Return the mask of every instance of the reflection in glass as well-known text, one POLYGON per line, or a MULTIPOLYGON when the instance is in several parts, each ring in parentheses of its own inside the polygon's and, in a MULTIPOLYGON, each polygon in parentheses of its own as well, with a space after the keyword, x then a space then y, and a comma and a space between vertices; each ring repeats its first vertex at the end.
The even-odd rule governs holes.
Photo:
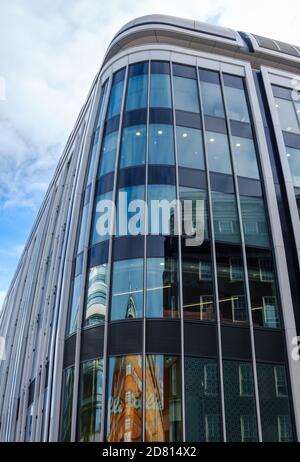
POLYGON ((173 127, 171 125, 161 124, 150 124, 149 129, 149 154, 148 160, 149 164, 165 164, 174 165, 175 162, 174 151, 173 127))
POLYGON ((124 128, 122 138, 121 156, 120 163, 120 168, 129 167, 144 164, 145 162, 146 138, 146 125, 137 125, 124 128))
POLYGON ((85 241, 87 224, 87 219, 89 207, 89 204, 85 204, 85 205, 83 209, 81 219, 80 232, 78 241, 77 254, 81 253, 83 250, 85 241))
POLYGON ((75 332, 77 328, 77 321, 79 306, 80 297, 81 281, 82 276, 80 274, 74 278, 73 285, 72 293, 71 302, 69 309, 69 314, 68 325, 66 334, 69 335, 75 332))
POLYGON ((235 165, 236 173, 239 176, 257 179, 259 179, 259 173, 258 168, 255 148, 253 140, 246 138, 232 137, 233 156, 235 165))
POLYGON ((63 375, 62 399, 61 412, 60 441, 67 442, 71 440, 71 434, 72 412, 73 393, 74 375, 74 368, 73 366, 64 370, 63 375))
POLYGON ((174 235, 174 221, 176 210, 176 204, 171 203, 176 200, 176 190, 175 185, 149 184, 148 189, 148 212, 149 216, 148 221, 148 225, 149 233, 156 235, 174 235), (151 216, 151 209, 153 207, 154 212, 151 216))
POLYGON ((143 259, 132 259, 128 260, 122 260, 113 262, 112 289, 111 316, 111 320, 122 319, 139 318, 143 316, 143 259))
POLYGON ((125 110, 127 111, 139 109, 147 107, 147 99, 148 77, 148 63, 139 63, 129 66, 129 76, 127 90, 126 103, 125 110))
POLYGON ((84 362, 81 366, 81 372, 78 415, 78 440, 82 442, 100 442, 100 431, 102 407, 102 390, 103 368, 103 359, 96 359, 94 360, 84 362))
POLYGON ((147 355, 146 360, 146 412, 145 435, 145 441, 160 442, 171 442, 182 441, 182 405, 181 382, 181 362, 179 357, 159 355, 147 355))
POLYGON ((269 248, 270 244, 265 209, 263 199, 261 198, 241 196, 240 199, 242 218, 245 240, 246 245, 249 245, 269 248))
POLYGON ((208 159, 209 170, 213 172, 225 173, 226 174, 231 174, 232 172, 229 147, 227 135, 219 133, 213 132, 206 132, 206 140, 208 159))
POLYGON ((272 254, 270 250, 257 248, 248 246, 246 248, 250 294, 252 309, 252 313, 253 325, 258 326, 272 328, 280 328, 280 323, 274 270, 272 254))
POLYGON ((145 213, 144 193, 145 185, 139 185, 137 186, 131 186, 124 188, 120 188, 118 192, 117 205, 116 228, 116 237, 127 235, 143 235, 145 232, 145 226, 144 219, 145 213))
MULTIPOLYGON (((171 108, 172 105, 171 101, 171 97, 170 76, 168 73, 159 73, 159 69, 157 67, 155 62, 152 62, 151 65, 150 90, 150 107, 153 108, 159 107, 162 108, 171 108)), ((169 64, 166 64, 167 69, 169 69, 169 64)))
POLYGON ((121 111, 122 99, 124 85, 124 81, 125 73, 124 69, 120 70, 114 74, 113 82, 111 90, 109 103, 107 112, 106 117, 107 120, 114 116, 118 115, 121 111))
POLYGON ((104 201, 112 201, 112 191, 107 192, 96 196, 94 206, 93 216, 92 235, 92 245, 102 242, 109 239, 109 232, 111 229, 111 223, 112 217, 108 207, 107 207, 109 203, 105 203, 104 201), (103 230, 99 221, 100 217, 104 221, 103 226, 103 230))
POLYGON ((247 103, 244 90, 240 88, 235 88, 225 85, 224 90, 227 106, 228 115, 229 119, 246 123, 250 123, 249 113, 248 110, 247 103))
POLYGON ((174 91, 175 109, 189 112, 198 113, 200 112, 198 95, 197 82, 193 79, 176 76, 173 77, 174 87, 174 91))
POLYGON ((282 130, 284 131, 296 133, 300 133, 299 122, 298 123, 296 112, 292 101, 279 98, 275 98, 275 106, 277 109, 278 114, 281 127, 282 130))
POLYGON ((224 387, 225 408, 226 426, 227 442, 254 442, 258 441, 257 424, 254 391, 252 363, 225 360, 223 363, 224 387))
POLYGON ((176 128, 177 154, 178 160, 178 165, 181 167, 191 168, 204 170, 203 144, 202 137, 202 131, 197 129, 190 128, 178 126, 176 128))
POLYGON ((147 258, 147 277, 146 310, 146 317, 165 317, 178 318, 179 316, 178 272, 177 263, 177 259, 167 257, 165 258, 147 258))
POLYGON ((110 172, 114 171, 115 167, 116 157, 117 152, 118 132, 116 131, 105 135, 103 139, 100 157, 100 161, 99 174, 98 176, 102 176, 110 172))
POLYGON ((265 364, 258 363, 257 368, 260 408, 262 428, 262 438, 264 442, 290 442, 294 440, 292 428, 291 414, 289 398, 289 393, 285 366, 281 365, 265 364))
POLYGON ((300 149, 297 149, 286 146, 286 153, 294 185, 296 187, 300 187, 300 149))
POLYGON ((202 102, 204 115, 215 117, 223 118, 225 117, 224 112, 222 95, 220 86, 219 73, 212 71, 201 70, 199 71, 202 102))
POLYGON ((221 425, 220 392, 218 366, 217 361, 213 359, 190 357, 185 357, 185 410, 187 418, 186 421, 186 440, 193 442, 217 442, 222 440, 221 425))
POLYGON ((103 264, 89 269, 88 283, 86 299, 85 324, 87 326, 96 324, 104 322, 105 318, 107 303, 107 264, 103 264))
POLYGON ((107 441, 112 442, 134 442, 141 441, 142 435, 142 359, 140 355, 132 355, 134 356, 112 357, 109 360, 108 395, 107 420, 107 441))
POLYGON ((220 241, 234 243, 241 243, 240 236, 239 223, 238 219, 236 201, 234 194, 228 194, 217 192, 212 191, 212 199, 213 217, 215 237, 216 241, 220 241))

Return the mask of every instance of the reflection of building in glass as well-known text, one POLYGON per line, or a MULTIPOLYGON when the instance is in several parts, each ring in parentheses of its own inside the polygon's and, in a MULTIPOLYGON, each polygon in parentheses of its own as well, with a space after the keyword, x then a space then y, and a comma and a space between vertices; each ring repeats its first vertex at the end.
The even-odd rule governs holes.
POLYGON ((292 339, 300 334, 300 224, 299 220, 300 174, 300 106, 290 80, 299 74, 300 54, 299 47, 209 24, 163 16, 147 16, 125 25, 112 41, 73 130, 23 254, 0 315, 0 337, 6 337, 6 361, 0 362, 0 441, 233 441, 292 441, 300 439, 300 362, 291 360, 292 339), (176 235, 173 201, 178 201, 186 212, 182 237, 176 235), (143 235, 144 224, 137 212, 142 200, 148 204, 147 224, 153 234, 143 235), (202 245, 189 238, 200 217, 202 245), (164 200, 159 209, 160 221, 149 213, 151 202, 164 200), (116 214, 107 212, 105 201, 116 201, 116 214), (170 225, 171 235, 165 232, 163 219, 170 225), (136 224, 130 234, 125 223, 136 224), (121 202, 125 192, 128 206, 121 202))

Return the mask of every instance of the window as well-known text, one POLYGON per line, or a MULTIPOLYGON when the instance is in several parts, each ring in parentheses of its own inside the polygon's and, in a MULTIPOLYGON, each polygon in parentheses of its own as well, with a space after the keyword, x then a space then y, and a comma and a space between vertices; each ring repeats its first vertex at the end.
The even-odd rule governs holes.
POLYGON ((87 223, 87 219, 89 208, 89 204, 85 204, 85 205, 83 208, 83 210, 81 218, 80 232, 78 241, 77 254, 81 253, 83 251, 85 242, 86 234, 87 223))
POLYGON ((212 203, 214 224, 215 236, 216 241, 221 241, 230 243, 240 243, 240 235, 238 218, 237 211, 236 200, 234 194, 228 194, 216 192, 212 191, 212 203))
POLYGON ((129 67, 127 93, 125 110, 129 111, 147 107, 147 99, 148 77, 148 62, 144 63, 140 63, 134 64, 129 67))
POLYGON ((178 126, 176 128, 177 154, 178 160, 178 165, 182 167, 205 170, 204 164, 203 149, 202 131, 197 129, 190 128, 178 126))
POLYGON ((277 109, 278 114, 281 127, 283 131, 295 133, 300 133, 299 124, 293 102, 294 101, 277 98, 275 98, 275 106, 277 109))
POLYGON ((256 179, 260 179, 258 168, 255 148, 254 143, 252 139, 235 137, 233 135, 232 139, 233 147, 233 154, 236 173, 238 176, 251 178, 256 179))
POLYGON ((219 228, 219 232, 222 234, 233 234, 234 226, 232 221, 220 221, 218 222, 219 228))
POLYGON ((248 110, 247 103, 244 90, 240 88, 235 88, 225 85, 224 90, 227 106, 228 115, 229 119, 241 122, 250 123, 249 113, 248 110))
POLYGON ((196 229, 199 238, 208 239, 209 235, 208 222, 207 191, 199 189, 180 186, 179 189, 179 196, 181 203, 183 218, 182 231, 185 236, 196 236, 196 229))
POLYGON ((261 282, 273 282, 274 280, 273 270, 272 267, 272 263, 271 259, 266 259, 260 258, 259 260, 260 278, 261 282))
POLYGON ((274 366, 275 381, 276 391, 276 396, 279 397, 287 397, 288 395, 286 378, 284 366, 274 366))
POLYGON ((77 324, 78 320, 77 319, 78 315, 80 298, 81 282, 82 277, 81 274, 77 276, 76 276, 74 280, 73 285, 71 301, 69 309, 69 314, 68 325, 66 334, 69 335, 75 332, 77 328, 77 324))
POLYGON ((113 82, 110 97, 108 109, 106 117, 106 119, 108 119, 119 114, 120 114, 122 102, 123 90, 124 84, 125 70, 123 69, 114 74, 113 82))
POLYGON ((131 186, 119 189, 118 193, 117 204, 116 229, 116 237, 127 235, 145 235, 145 225, 144 194, 144 185, 139 185, 137 186, 131 186))
POLYGON ((193 442, 214 442, 221 441, 221 423, 220 400, 220 390, 218 368, 217 361, 213 359, 190 357, 185 356, 185 403, 187 419, 186 420, 186 440, 193 442))
POLYGON ((209 170, 212 172, 217 172, 227 174, 231 174, 232 172, 230 156, 228 141, 227 135, 221 134, 222 133, 210 132, 206 132, 207 148, 208 160, 209 170))
POLYGON ((230 258, 230 280, 233 281, 239 281, 243 280, 243 269, 242 262, 240 258, 230 258))
POLYGON ((161 124, 149 124, 149 149, 148 160, 149 164, 166 164, 173 165, 175 164, 174 149, 173 128, 171 125, 161 124))
POLYGON ((151 61, 151 65, 150 88, 150 107, 153 108, 159 107, 160 108, 171 108, 171 91, 170 82, 169 67, 169 63, 151 61))
POLYGON ((102 396, 103 364, 103 359, 96 359, 94 360, 84 362, 81 366, 81 374, 79 400, 78 423, 78 440, 82 442, 100 442, 100 432, 102 408, 102 396))
POLYGON ((73 366, 64 370, 63 375, 62 400, 61 422, 60 425, 60 441, 66 442, 71 440, 71 429, 72 415, 73 395, 74 373, 74 368, 73 366))
POLYGON ((204 114, 208 116, 214 117, 225 118, 224 112, 222 95, 220 86, 219 75, 217 72, 210 71, 204 70, 199 71, 202 100, 204 114))
POLYGON ((199 102, 197 84, 196 80, 177 76, 174 75, 173 79, 174 85, 174 91, 175 109, 178 110, 196 113, 200 113, 199 102))
POLYGON ((98 176, 102 176, 110 172, 114 171, 115 167, 117 151, 118 133, 117 131, 110 133, 105 135, 103 139, 101 152, 100 159, 100 168, 98 176))
POLYGON ((148 212, 149 216, 148 220, 149 232, 154 235, 174 235, 174 230, 176 207, 176 190, 175 185, 149 184, 148 187, 148 197, 147 201, 148 205, 148 212), (152 208, 152 214, 150 213, 152 208))
POLYGON ((107 264, 92 267, 89 271, 87 291, 86 298, 85 321, 86 326, 92 325, 104 322, 106 313, 107 303, 107 264))
POLYGON ((278 312, 276 304, 276 297, 272 296, 263 296, 263 304, 264 322, 264 326, 267 327, 274 328, 278 328, 279 326, 278 312))
POLYGON ((278 418, 278 431, 279 439, 278 437, 279 442, 291 442, 293 439, 291 425, 291 420, 289 415, 279 415, 278 418))
POLYGON ((240 396, 253 396, 253 386, 252 369, 250 365, 250 364, 245 363, 239 365, 239 384, 240 396))
POLYGON ((122 319, 139 318, 143 316, 143 259, 133 259, 129 260, 125 260, 115 261, 113 265, 112 283, 111 320, 122 319))
POLYGON ((179 317, 178 296, 178 274, 177 261, 173 258, 147 258, 147 293, 146 304, 147 308, 146 315, 148 317, 168 317, 175 318, 179 317))
POLYGON ((142 390, 141 386, 142 380, 141 355, 131 355, 133 356, 111 357, 109 360, 108 385, 107 423, 106 436, 107 441, 112 442, 136 442, 141 441, 142 433, 142 390), (129 364, 135 370, 139 380, 134 380, 126 379, 126 372, 129 364))
POLYGON ((252 415, 241 415, 241 437, 242 442, 256 442, 257 440, 256 431, 257 433, 256 426, 256 420, 254 416, 252 415))
POLYGON ((205 281, 209 281, 212 279, 211 262, 203 261, 199 261, 199 280, 205 281))
POLYGON ((120 164, 120 168, 129 167, 144 164, 145 162, 146 140, 146 125, 137 125, 124 128, 122 138, 122 143, 120 164))
POLYGON ((267 220, 263 198, 245 196, 241 196, 240 199, 242 219, 245 237, 245 242, 247 246, 269 247, 270 245, 268 233, 268 229, 267 220))
MULTIPOLYGON (((286 153, 294 185, 296 187, 300 188, 300 149, 297 149, 286 146, 286 153)), ((299 114, 299 119, 300 117, 300 112, 299 114)))
POLYGON ((181 376, 181 365, 180 358, 172 356, 158 355, 146 355, 146 428, 145 441, 171 442, 182 441, 182 415, 181 376))
POLYGON ((91 240, 92 245, 102 242, 109 239, 112 226, 112 212, 111 208, 112 195, 112 191, 107 192, 96 196, 94 205, 93 218, 92 233, 91 240))
POLYGON ((234 295, 236 296, 232 296, 231 303, 232 301, 232 321, 235 322, 246 322, 247 320, 247 310, 245 296, 243 295, 234 295))

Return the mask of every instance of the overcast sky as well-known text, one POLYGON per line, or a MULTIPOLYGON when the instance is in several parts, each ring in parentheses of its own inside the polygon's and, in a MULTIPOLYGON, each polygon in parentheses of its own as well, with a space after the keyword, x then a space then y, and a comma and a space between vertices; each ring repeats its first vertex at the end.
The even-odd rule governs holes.
POLYGON ((116 31, 133 18, 147 14, 160 13, 206 21, 239 30, 253 32, 300 46, 300 11, 299 0, 286 0, 282 5, 284 9, 279 9, 276 2, 268 0, 254 0, 247 2, 236 0, 113 0, 106 1, 100 0, 0 0, 0 308, 38 210, 65 143, 87 94, 94 76, 101 64, 102 58, 109 43, 116 31), (6 100, 3 96, 3 80, 6 88, 6 100))

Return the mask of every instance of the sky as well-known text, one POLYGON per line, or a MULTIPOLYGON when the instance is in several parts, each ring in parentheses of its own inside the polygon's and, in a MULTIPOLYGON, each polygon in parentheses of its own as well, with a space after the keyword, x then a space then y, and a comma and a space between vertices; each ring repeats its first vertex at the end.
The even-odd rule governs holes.
POLYGON ((41 0, 0 0, 0 308, 44 196, 69 134, 73 126, 109 43, 116 32, 127 22, 139 16, 150 14, 168 14, 207 22, 280 40, 300 46, 300 9, 299 0, 286 0, 281 10, 273 0, 244 2, 240 0, 124 0, 41 0))

